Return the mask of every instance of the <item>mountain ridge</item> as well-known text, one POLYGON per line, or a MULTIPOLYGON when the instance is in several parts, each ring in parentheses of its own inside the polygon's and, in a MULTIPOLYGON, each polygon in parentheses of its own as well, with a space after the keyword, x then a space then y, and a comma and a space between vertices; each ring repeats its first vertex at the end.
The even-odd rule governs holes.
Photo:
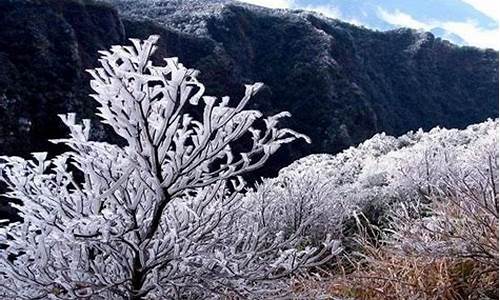
MULTIPOLYGON (((212 1, 216 15, 202 8, 200 1, 147 1, 139 3, 125 0, 100 2, 90 1, 43 1, 11 0, 0 4, 3 13, 0 17, 2 43, 0 53, 0 97, 6 99, 0 113, 6 121, 1 131, 0 149, 3 153, 27 155, 30 151, 51 147, 44 140, 60 136, 65 132, 55 114, 73 110, 83 117, 93 117, 95 103, 89 98, 88 77, 83 70, 96 65, 97 51, 106 49, 112 44, 126 44, 128 38, 145 38, 153 33, 161 35, 160 45, 156 58, 159 63, 162 57, 178 56, 185 65, 201 70, 200 80, 206 85, 208 94, 238 98, 243 94, 243 84, 261 81, 267 85, 250 106, 269 114, 288 109, 293 115, 286 125, 309 135, 313 141, 312 145, 295 144, 281 151, 262 175, 271 176, 281 167, 298 158, 311 153, 336 153, 381 131, 396 135, 418 128, 429 129, 437 125, 460 128, 498 115, 498 52, 470 47, 459 47, 435 37, 431 34, 408 29, 400 29, 383 32, 370 30, 301 10, 273 10, 231 1, 212 1), (166 26, 146 13, 167 19, 175 15, 176 26, 166 26), (200 28, 190 27, 192 23, 201 22, 200 28)), ((104 128, 96 128, 94 137, 101 139, 110 135, 104 128)))

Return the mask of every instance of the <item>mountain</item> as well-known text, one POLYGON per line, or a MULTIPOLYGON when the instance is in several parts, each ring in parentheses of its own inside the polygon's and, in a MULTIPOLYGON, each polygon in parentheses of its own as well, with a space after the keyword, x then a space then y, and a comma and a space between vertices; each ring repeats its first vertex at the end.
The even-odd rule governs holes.
MULTIPOLYGON (((160 45, 156 58, 158 64, 164 56, 177 56, 186 65, 201 70, 200 80, 206 85, 208 94, 241 98, 244 84, 259 81, 267 86, 250 104, 268 114, 289 110, 293 116, 286 125, 312 137, 312 144, 296 143, 282 150, 259 175, 271 176, 281 167, 300 157, 313 153, 336 153, 383 131, 396 136, 416 128, 429 129, 437 125, 460 128, 498 115, 498 52, 470 47, 460 47, 426 33, 408 29, 400 29, 383 32, 370 30, 301 10, 272 10, 231 1, 152 1, 118 0, 103 2, 68 0, 5 0, 0 3, 0 116, 3 121, 0 127, 0 153, 27 156, 30 152, 47 149, 58 151, 45 140, 67 134, 56 114, 71 111, 94 119, 94 101, 89 97, 88 76, 83 70, 96 65, 97 51, 115 44, 126 44, 129 37, 144 38, 152 34, 160 34, 160 45)), ((93 137, 100 139, 110 138, 109 131, 95 123, 93 137)))
POLYGON ((452 0, 426 0, 412 1, 390 0, 295 0, 292 7, 306 7, 313 8, 330 7, 336 10, 339 15, 344 18, 356 20, 372 28, 383 30, 394 29, 393 25, 383 18, 380 13, 380 10, 391 12, 399 11, 407 14, 418 20, 430 21, 431 20, 453 22, 463 22, 468 19, 472 19, 480 26, 484 28, 493 28, 498 26, 497 22, 491 17, 479 11, 467 2, 472 2, 474 1, 452 0))
MULTIPOLYGON (((445 39, 460 45, 495 45, 496 33, 500 28, 494 12, 488 12, 487 7, 493 7, 494 4, 482 3, 474 3, 481 1, 467 0, 426 0, 412 1, 390 0, 296 0, 287 2, 292 8, 305 8, 319 12, 331 17, 337 18, 378 30, 388 30, 395 29, 400 26, 407 26, 417 29, 422 29, 430 31, 438 37, 445 39)), ((241 0, 251 2, 260 0, 241 0)))

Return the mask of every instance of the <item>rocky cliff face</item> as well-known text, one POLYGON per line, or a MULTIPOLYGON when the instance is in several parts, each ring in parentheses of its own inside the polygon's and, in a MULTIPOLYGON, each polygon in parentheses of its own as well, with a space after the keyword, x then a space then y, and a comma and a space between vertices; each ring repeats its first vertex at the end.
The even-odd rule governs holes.
MULTIPOLYGON (((310 145, 297 143, 281 151, 262 175, 271 175, 279 168, 302 156, 312 153, 333 153, 364 140, 381 131, 396 135, 421 127, 428 129, 435 126, 460 127, 498 115, 498 52, 457 46, 435 38, 431 33, 421 33, 406 29, 384 32, 376 32, 302 11, 270 10, 229 1, 152 1, 110 0, 106 3, 87 1, 46 1, 11 0, 0 2, 0 114, 3 121, 0 126, 0 154, 22 155, 49 147, 45 140, 63 135, 64 131, 56 117, 57 113, 75 111, 86 118, 93 115, 94 103, 89 97, 88 78, 83 70, 96 64, 97 50, 108 48, 110 44, 125 43, 128 37, 144 38, 151 34, 161 34, 158 58, 177 55, 183 63, 201 71, 201 78, 211 95, 239 98, 243 92, 243 83, 263 81, 268 87, 256 97, 252 105, 268 114, 288 109, 293 115, 286 125, 309 135, 314 142, 310 145)), ((103 129, 99 128, 94 133, 97 138, 104 138, 103 129)))

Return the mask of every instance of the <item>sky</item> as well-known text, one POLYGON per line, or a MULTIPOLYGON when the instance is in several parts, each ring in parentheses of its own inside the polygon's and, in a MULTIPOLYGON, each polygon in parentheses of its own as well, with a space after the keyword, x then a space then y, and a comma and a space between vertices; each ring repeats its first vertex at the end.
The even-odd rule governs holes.
POLYGON ((499 26, 500 0, 241 0, 239 1, 272 8, 280 8, 303 9, 315 11, 326 16, 374 29, 387 30, 402 27, 414 28, 432 32, 437 36, 447 39, 457 44, 474 46, 482 48, 493 48, 498 50, 500 46, 499 26))

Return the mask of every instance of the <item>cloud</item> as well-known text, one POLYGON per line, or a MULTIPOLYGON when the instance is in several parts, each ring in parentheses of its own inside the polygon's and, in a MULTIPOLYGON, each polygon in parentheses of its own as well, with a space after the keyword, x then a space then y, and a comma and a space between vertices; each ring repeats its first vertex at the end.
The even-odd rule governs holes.
POLYGON ((421 22, 415 19, 410 15, 404 13, 398 10, 393 12, 389 12, 378 6, 378 14, 381 19, 392 25, 403 27, 408 27, 418 29, 430 30, 433 26, 424 22, 421 22))
POLYGON ((477 10, 493 19, 497 22, 499 21, 500 5, 500 1, 496 0, 461 0, 464 2, 472 6, 477 10))
POLYGON ((360 26, 364 25, 364 23, 355 18, 350 17, 343 15, 343 14, 339 8, 334 5, 329 4, 331 5, 310 5, 303 7, 299 7, 302 9, 319 13, 327 17, 337 19, 356 25, 360 26))
POLYGON ((320 5, 316 6, 308 5, 308 6, 301 8, 303 9, 320 13, 327 17, 331 18, 340 19, 342 18, 342 14, 341 12, 336 6, 332 5, 320 5))
POLYGON ((294 6, 294 0, 241 0, 239 1, 251 4, 270 8, 290 8, 294 6))
POLYGON ((467 20, 463 22, 439 21, 436 20, 424 21, 417 20, 411 16, 398 10, 393 12, 389 12, 380 7, 378 9, 378 14, 381 19, 394 26, 407 27, 429 31, 434 28, 441 28, 448 32, 459 36, 470 45, 471 45, 483 48, 490 48, 499 49, 500 45, 498 41, 498 27, 494 29, 486 29, 481 27, 473 20, 467 20))
POLYGON ((494 29, 487 29, 479 27, 473 20, 469 20, 465 22, 442 22, 441 27, 447 31, 458 35, 467 42, 472 45, 484 48, 490 48, 499 49, 500 45, 498 41, 498 35, 499 33, 498 28, 494 29))

